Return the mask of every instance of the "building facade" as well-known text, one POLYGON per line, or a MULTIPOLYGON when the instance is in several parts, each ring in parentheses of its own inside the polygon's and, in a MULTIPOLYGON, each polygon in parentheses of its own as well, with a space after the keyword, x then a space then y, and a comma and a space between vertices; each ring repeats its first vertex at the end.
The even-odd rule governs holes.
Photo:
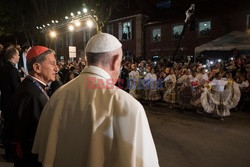
POLYGON ((161 14, 168 17, 155 16, 155 18, 141 14, 133 15, 119 18, 119 19, 108 21, 107 32, 113 34, 120 40, 123 45, 124 54, 125 56, 130 55, 137 57, 150 58, 154 56, 159 56, 170 60, 177 51, 176 57, 180 59, 185 59, 189 56, 194 56, 194 48, 219 37, 236 30, 245 32, 250 30, 250 7, 247 7, 246 4, 242 3, 232 9, 234 3, 223 6, 223 3, 217 4, 213 4, 208 2, 196 7, 194 25, 187 24, 183 38, 179 41, 184 25, 184 21, 186 17, 185 13, 187 9, 187 6, 183 7, 178 10, 166 10, 161 14), (213 9, 210 12, 207 8, 213 9), (126 25, 130 28, 127 30, 126 25), (178 48, 178 42, 180 43, 178 48))
MULTIPOLYGON (((179 3, 172 8, 168 9, 160 10, 154 14, 146 14, 142 11, 138 12, 126 12, 109 20, 108 24, 104 29, 104 31, 116 36, 121 42, 123 46, 124 56, 132 58, 150 58, 154 56, 157 56, 168 59, 172 59, 174 55, 180 60, 184 60, 188 57, 194 56, 194 48, 212 40, 236 30, 245 32, 250 31, 250 2, 236 1, 228 2, 223 0, 218 2, 213 0, 209 1, 203 0, 195 6, 194 21, 192 25, 187 24, 183 37, 180 39, 181 34, 184 27, 184 21, 186 17, 186 11, 189 7, 190 4, 179 3)), ((55 41, 50 41, 51 46, 56 49, 58 58, 66 60, 70 59, 69 52, 69 46, 76 46, 76 59, 83 58, 84 50, 88 40, 96 33, 96 29, 90 29, 82 27, 73 32, 69 32, 61 33, 55 41)))

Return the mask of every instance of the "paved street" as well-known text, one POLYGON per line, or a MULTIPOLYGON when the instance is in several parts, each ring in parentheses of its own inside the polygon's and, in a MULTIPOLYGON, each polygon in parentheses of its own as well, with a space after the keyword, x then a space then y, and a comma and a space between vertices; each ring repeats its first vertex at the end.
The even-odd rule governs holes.
POLYGON ((192 167, 196 166, 203 167, 248 167, 250 163, 250 113, 236 112, 232 112, 230 117, 227 118, 223 121, 193 112, 182 112, 168 109, 165 105, 158 105, 148 108, 150 107, 145 106, 156 146, 159 158, 160 167, 192 167))
MULTIPOLYGON (((203 167, 248 167, 250 163, 250 113, 236 112, 232 112, 230 117, 225 118, 225 122, 215 118, 211 118, 205 115, 197 113, 193 111, 185 112, 181 112, 177 109, 169 109, 166 104, 159 103, 150 107, 146 105, 145 106, 154 139, 156 145, 159 158, 160 167, 192 167, 196 166, 203 167)), ((0 162, 0 167, 12 167, 14 164, 0 162)), ((0 149, 0 161, 3 161, 2 155, 4 150, 0 149)))

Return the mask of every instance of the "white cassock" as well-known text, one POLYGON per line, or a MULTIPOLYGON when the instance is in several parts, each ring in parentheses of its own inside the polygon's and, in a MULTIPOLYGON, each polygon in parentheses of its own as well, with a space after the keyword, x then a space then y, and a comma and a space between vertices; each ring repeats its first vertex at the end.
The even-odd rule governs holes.
MULTIPOLYGON (((143 107, 139 102, 126 92, 116 87, 109 89, 93 88, 93 80, 96 80, 100 84, 103 80, 105 87, 110 78, 109 74, 100 68, 91 66, 84 69, 82 73, 78 77, 62 87, 54 93, 50 100, 46 105, 41 115, 33 147, 33 153, 39 154, 39 161, 43 162, 43 167, 155 167, 159 166, 157 154, 145 112, 143 107)), ((112 86, 111 81, 108 85, 112 86)))

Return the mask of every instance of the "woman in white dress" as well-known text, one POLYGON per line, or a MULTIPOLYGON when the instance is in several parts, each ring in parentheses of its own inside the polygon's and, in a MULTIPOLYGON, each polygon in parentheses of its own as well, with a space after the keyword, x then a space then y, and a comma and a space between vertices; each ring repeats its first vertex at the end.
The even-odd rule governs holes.
POLYGON ((165 82, 164 86, 166 87, 166 90, 163 96, 163 100, 167 102, 168 104, 169 102, 169 107, 172 108, 173 108, 173 104, 175 103, 176 99, 176 77, 173 69, 171 69, 169 74, 164 80, 164 84, 165 82))
POLYGON ((192 73, 191 75, 191 70, 187 69, 189 70, 186 70, 184 75, 177 80, 178 81, 176 82, 181 84, 181 87, 178 93, 178 99, 182 110, 183 110, 188 106, 190 105, 190 102, 192 98, 192 92, 191 81, 193 78, 192 73))
POLYGON ((209 83, 209 87, 212 89, 204 88, 204 91, 201 96, 201 102, 202 106, 207 113, 212 113, 216 114, 221 117, 221 120, 225 120, 222 118, 225 116, 229 116, 230 114, 230 109, 236 107, 239 101, 240 97, 240 92, 238 84, 231 80, 223 79, 221 74, 219 71, 216 75, 215 79, 214 79, 209 83))
POLYGON ((157 82, 157 75, 155 74, 155 70, 152 68, 150 72, 151 73, 149 73, 144 77, 145 85, 145 100, 148 100, 149 102, 159 100, 161 99, 161 96, 159 90, 159 86, 157 82))
POLYGON ((139 95, 136 90, 137 88, 137 84, 139 80, 139 71, 138 73, 137 68, 135 64, 134 64, 131 66, 133 70, 129 73, 130 84, 129 93, 130 94, 137 99, 141 98, 139 96, 139 95))

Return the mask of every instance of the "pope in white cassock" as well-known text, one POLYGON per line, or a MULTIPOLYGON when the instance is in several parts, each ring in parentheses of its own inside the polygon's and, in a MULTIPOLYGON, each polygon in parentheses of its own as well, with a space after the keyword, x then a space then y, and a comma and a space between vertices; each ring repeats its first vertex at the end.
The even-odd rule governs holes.
POLYGON ((104 33, 99 33, 90 39, 85 49, 88 65, 78 77, 65 85, 55 92, 45 107, 41 115, 33 147, 33 153, 39 154, 39 161, 41 161, 44 167, 155 167, 159 166, 158 161, 157 153, 143 106, 137 100, 127 93, 114 85, 116 80, 119 76, 122 57, 122 51, 121 44, 114 36, 104 33))

